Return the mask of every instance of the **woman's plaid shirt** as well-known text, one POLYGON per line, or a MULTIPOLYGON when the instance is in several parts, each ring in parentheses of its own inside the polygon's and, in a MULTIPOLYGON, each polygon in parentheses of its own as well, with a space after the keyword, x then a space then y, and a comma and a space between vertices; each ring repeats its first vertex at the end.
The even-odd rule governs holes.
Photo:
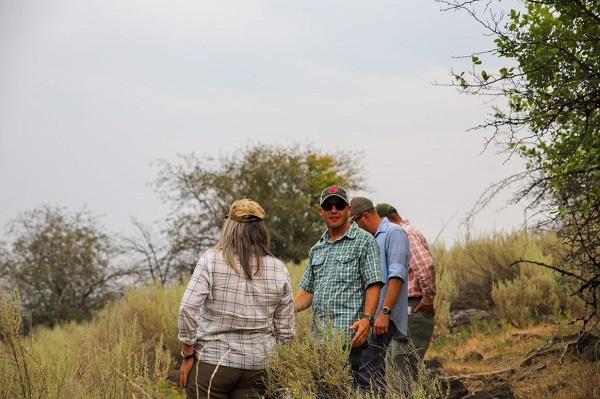
POLYGON ((178 324, 179 332, 178 337, 181 342, 195 346, 200 354, 200 360, 206 363, 253 370, 266 368, 268 355, 272 354, 276 340, 288 341, 295 335, 295 319, 290 275, 282 262, 271 256, 265 257, 259 275, 250 280, 234 271, 224 259, 222 251, 211 249, 204 253, 199 260, 184 294, 180 307, 178 324))
POLYGON ((367 287, 374 283, 383 283, 383 278, 380 262, 379 248, 375 239, 372 235, 361 229, 354 222, 345 236, 331 243, 328 232, 324 233, 320 239, 311 249, 309 253, 309 263, 299 285, 305 291, 313 294, 313 333, 318 337, 320 328, 326 323, 331 322, 335 328, 351 333, 348 329, 352 324, 363 317, 365 293, 367 287))

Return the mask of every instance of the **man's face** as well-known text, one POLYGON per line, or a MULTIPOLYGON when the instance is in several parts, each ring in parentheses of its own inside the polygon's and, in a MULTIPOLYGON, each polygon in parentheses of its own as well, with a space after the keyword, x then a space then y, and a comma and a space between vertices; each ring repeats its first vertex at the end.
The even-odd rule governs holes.
POLYGON ((323 202, 320 209, 320 215, 324 220, 328 228, 335 229, 341 228, 343 226, 348 222, 350 211, 350 207, 345 201, 338 197, 332 196, 323 202))
POLYGON ((354 220, 360 228, 372 234, 374 234, 377 228, 377 226, 376 225, 374 229, 374 224, 371 217, 373 215, 369 212, 367 211, 357 215, 357 216, 354 220))
POLYGON ((366 212, 360 213, 362 214, 357 215, 354 221, 360 228, 366 231, 370 231, 367 229, 366 216, 367 218, 366 212))

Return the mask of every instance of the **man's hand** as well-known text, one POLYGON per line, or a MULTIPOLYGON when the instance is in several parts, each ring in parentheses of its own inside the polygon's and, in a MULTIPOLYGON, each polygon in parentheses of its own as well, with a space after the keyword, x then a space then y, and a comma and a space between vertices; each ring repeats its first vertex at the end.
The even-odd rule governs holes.
POLYGON ((432 314, 436 313, 435 312, 433 303, 428 304, 423 302, 423 300, 421 300, 412 310, 412 314, 420 312, 432 314))
POLYGON ((187 386, 190 372, 195 364, 196 360, 195 358, 192 358, 187 360, 183 360, 180 369, 180 381, 182 386, 185 387, 187 386))
POLYGON ((353 348, 360 347, 365 343, 368 338, 369 333, 370 329, 370 324, 369 319, 363 318, 353 324, 350 328, 355 331, 355 333, 351 343, 353 348))
POLYGON ((381 311, 375 322, 374 327, 374 334, 377 335, 383 335, 387 333, 389 326, 389 315, 384 314, 381 311))
POLYGON ((302 290, 300 292, 294 300, 293 302, 294 304, 294 310, 296 313, 304 310, 311 306, 313 298, 313 294, 302 290))

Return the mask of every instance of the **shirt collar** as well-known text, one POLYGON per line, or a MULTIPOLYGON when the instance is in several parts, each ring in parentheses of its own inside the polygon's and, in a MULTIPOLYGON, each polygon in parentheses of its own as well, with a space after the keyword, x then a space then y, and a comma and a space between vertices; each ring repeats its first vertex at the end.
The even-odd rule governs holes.
MULTIPOLYGON (((356 223, 352 223, 350 229, 345 233, 346 234, 337 240, 337 241, 341 240, 345 238, 354 239, 356 236, 358 232, 359 227, 356 223)), ((329 241, 329 232, 327 229, 322 235, 320 239, 320 242, 324 243, 329 241)))
POLYGON ((376 232, 375 235, 376 236, 387 231, 390 223, 387 217, 383 217, 381 223, 380 223, 376 232))

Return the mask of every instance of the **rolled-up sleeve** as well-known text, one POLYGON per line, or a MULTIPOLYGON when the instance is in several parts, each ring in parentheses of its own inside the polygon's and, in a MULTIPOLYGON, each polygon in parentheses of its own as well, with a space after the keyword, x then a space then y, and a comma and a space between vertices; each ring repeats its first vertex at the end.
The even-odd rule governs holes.
POLYGON ((388 269, 388 278, 401 278, 405 284, 408 280, 408 267, 410 260, 410 248, 408 236, 404 230, 398 229, 392 229, 387 233, 386 248, 386 253, 388 269))
POLYGON ((278 341, 285 342, 289 341, 295 336, 295 316, 293 302, 293 296, 291 280, 288 273, 287 280, 284 285, 284 294, 281 302, 276 308, 274 316, 274 330, 275 336, 278 341))
POLYGON ((203 254, 199 260, 196 266, 186 289, 179 308, 178 327, 178 339, 183 343, 189 345, 194 345, 196 340, 196 335, 198 324, 198 318, 199 310, 211 289, 210 276, 208 268, 208 260, 206 254, 203 254))
POLYGON ((299 287, 303 290, 309 293, 313 293, 314 291, 314 276, 312 266, 312 255, 309 259, 309 261, 304 273, 299 283, 299 287))
POLYGON ((368 242, 363 253, 360 269, 363 286, 365 288, 374 283, 384 284, 384 277, 381 269, 380 260, 380 255, 379 246, 373 237, 369 236, 368 242))

